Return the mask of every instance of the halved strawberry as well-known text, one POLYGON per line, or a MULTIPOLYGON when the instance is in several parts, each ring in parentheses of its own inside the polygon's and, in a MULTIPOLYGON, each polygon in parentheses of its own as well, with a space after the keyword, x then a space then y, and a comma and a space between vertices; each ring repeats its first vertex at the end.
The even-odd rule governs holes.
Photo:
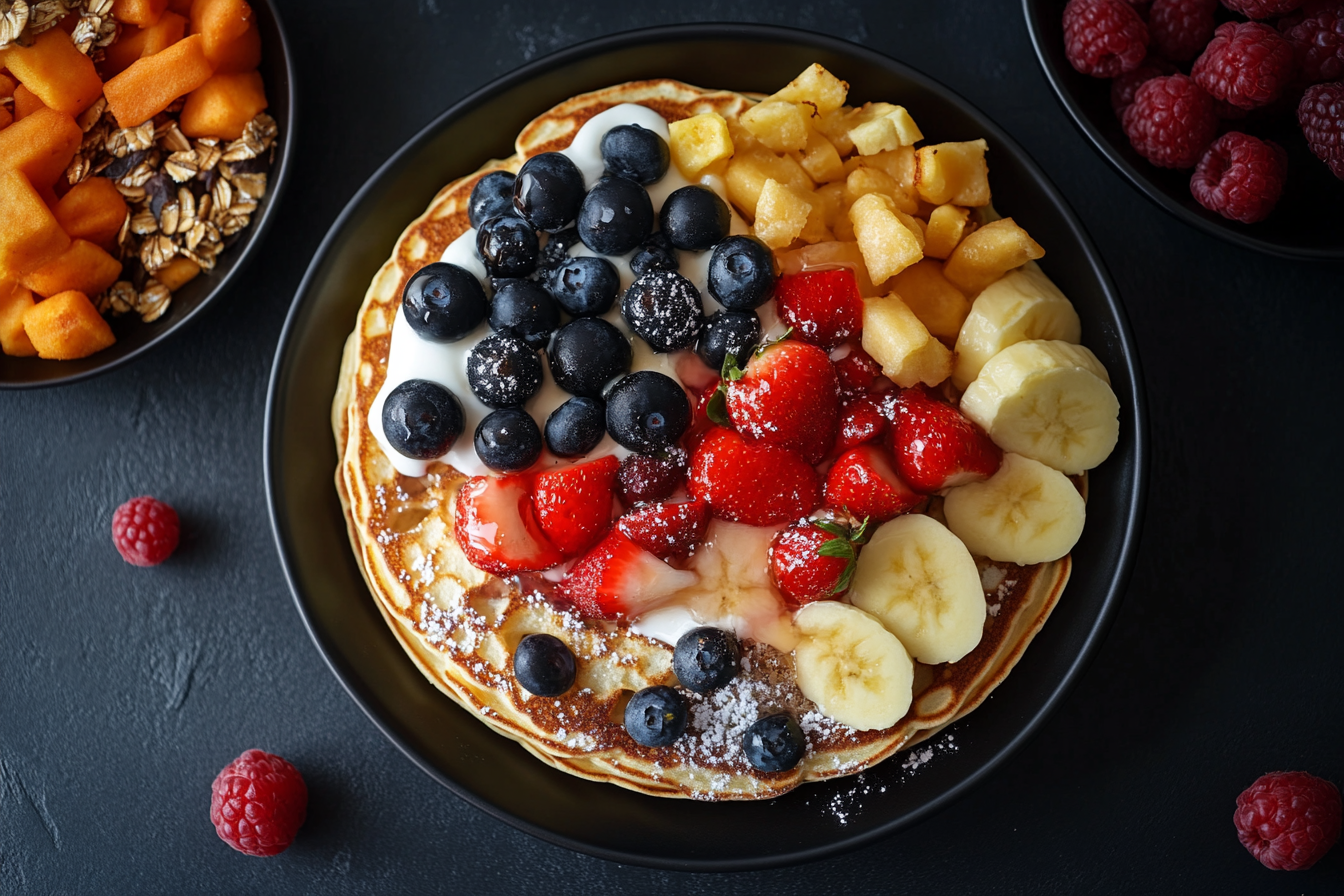
POLYGON ((869 518, 876 522, 882 522, 913 509, 925 500, 925 496, 916 492, 897 475, 884 451, 876 445, 862 445, 848 451, 839 457, 828 473, 825 492, 827 505, 845 509, 856 518, 869 518))
POLYGON ((743 371, 733 366, 724 382, 727 415, 746 441, 799 451, 809 463, 817 464, 833 445, 838 415, 838 386, 834 369, 826 353, 815 346, 791 338, 763 348, 753 355, 743 371))
POLYGON ((886 433, 890 424, 879 399, 871 395, 849 401, 842 409, 836 444, 837 451, 842 452, 863 443, 878 439, 886 433))
POLYGON ((613 529, 604 539, 575 565, 558 589, 559 595, 573 603, 582 615, 590 618, 607 619, 638 616, 657 605, 678 591, 693 585, 698 578, 694 572, 674 569, 631 540, 618 529, 613 529))
POLYGON ((480 476, 469 478, 459 488, 454 507, 454 534, 467 559, 478 568, 502 576, 528 571, 544 570, 563 562, 564 556, 546 537, 534 515, 530 477, 521 474, 501 477, 480 476))
POLYGON ((628 512, 618 520, 618 528, 635 543, 664 560, 674 556, 685 556, 703 539, 710 517, 710 505, 700 500, 648 504, 628 512))
POLYGON ((997 471, 1002 461, 1002 451, 977 424, 967 418, 955 407, 937 397, 922 385, 899 392, 895 400, 891 444, 896 472, 917 491, 931 494, 940 490, 990 478, 997 471))
POLYGON ((839 597, 847 591, 855 569, 859 546, 868 540, 867 521, 854 528, 839 521, 822 519, 798 522, 778 533, 772 541, 769 554, 771 577, 788 602, 796 607, 813 601, 839 597))
POLYGON ((691 459, 689 485, 692 494, 709 503, 713 516, 757 526, 770 525, 804 517, 819 504, 821 490, 816 471, 796 452, 768 445, 746 443, 740 434, 729 429, 717 427, 704 437, 691 459))
POLYGON ((833 366, 836 372, 841 396, 848 398, 858 397, 868 393, 881 373, 880 365, 859 345, 852 344, 847 347, 847 352, 843 357, 833 361, 833 366))
POLYGON ((610 527, 615 480, 621 464, 614 456, 609 455, 593 461, 546 470, 536 475, 533 496, 533 501, 539 523, 548 539, 568 557, 577 556, 595 544, 610 527))
POLYGON ((799 338, 829 351, 862 331, 863 302, 853 270, 844 269, 802 272, 783 276, 778 280, 774 296, 780 320, 793 329, 799 338))

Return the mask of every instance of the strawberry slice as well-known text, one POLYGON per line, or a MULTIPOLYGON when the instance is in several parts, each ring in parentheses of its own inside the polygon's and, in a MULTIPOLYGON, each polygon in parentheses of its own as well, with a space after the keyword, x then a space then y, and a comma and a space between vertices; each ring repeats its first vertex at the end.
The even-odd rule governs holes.
POLYGON ((613 529, 599 544, 576 564, 558 588, 559 595, 573 603, 582 615, 590 618, 609 619, 620 617, 636 617, 658 605, 677 592, 695 584, 697 577, 693 572, 674 569, 630 539, 618 529, 613 529))
POLYGON ((841 396, 848 398, 859 397, 871 391, 875 382, 881 373, 880 365, 860 346, 851 344, 843 357, 832 362, 837 375, 841 396))
POLYGON ((728 418, 748 442, 759 443, 799 451, 810 464, 818 463, 833 445, 838 415, 838 386, 834 369, 826 353, 815 346, 795 340, 785 340, 767 346, 753 355, 744 371, 734 367, 730 369, 724 382, 728 418))
POLYGON ((890 424, 883 410, 881 401, 877 397, 865 396, 846 403, 842 410, 836 445, 837 452, 842 452, 861 444, 878 439, 886 433, 890 424))
POLYGON ((774 296, 780 319, 805 341, 829 351, 862 331, 863 303, 854 273, 848 269, 822 271, 809 271, 783 276, 778 280, 774 296))
POLYGON ((611 522, 615 480, 621 464, 614 456, 609 455, 592 461, 547 470, 536 475, 533 498, 537 519, 547 538, 567 557, 578 556, 594 545, 608 529, 611 522))
POLYGON ((710 519, 710 506, 702 500, 667 502, 647 505, 628 512, 617 521, 620 531, 637 544, 664 560, 674 557, 685 557, 703 538, 710 519))
POLYGON ((896 472, 916 490, 929 494, 993 476, 1002 462, 1002 451, 978 425, 964 416, 957 408, 937 397, 922 385, 900 392, 895 400, 891 445, 896 472))
POLYGON ((454 506, 454 534, 467 559, 478 568, 502 576, 528 571, 540 571, 556 565, 566 559, 546 537, 534 514, 530 478, 521 474, 501 477, 478 476, 467 479, 459 489, 454 506))
POLYGON ((795 607, 818 600, 839 597, 847 591, 855 570, 859 547, 868 539, 867 520, 853 528, 835 520, 806 520, 794 524, 778 533, 773 539, 770 549, 770 571, 774 582, 789 603, 795 607))
POLYGON ((853 516, 882 522, 918 507, 926 497, 916 492, 897 475, 885 453, 877 445, 861 445, 846 452, 839 457, 828 473, 825 490, 826 502, 829 506, 844 508, 853 516))
POLYGON ((768 445, 746 443, 741 435, 729 429, 717 427, 706 435, 692 456, 688 484, 693 495, 709 503, 713 516, 757 526, 771 525, 804 517, 820 504, 820 484, 815 470, 796 452, 768 445))

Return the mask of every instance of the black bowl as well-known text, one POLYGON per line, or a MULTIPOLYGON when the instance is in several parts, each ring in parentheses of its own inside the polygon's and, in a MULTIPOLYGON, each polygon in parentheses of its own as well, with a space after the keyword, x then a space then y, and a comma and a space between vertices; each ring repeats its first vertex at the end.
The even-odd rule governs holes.
POLYGON ((267 491, 277 543, 300 613, 329 666, 376 725, 433 779, 492 815, 550 842, 621 862, 687 870, 749 869, 809 860, 881 838, 947 804, 987 775, 1028 738, 1068 690, 1099 642, 1121 596, 1134 556, 1144 492, 1146 435, 1140 372, 1124 313, 1096 250, 1059 194, 1025 153, 985 116, 932 79, 869 50, 819 34, 755 25, 687 25, 615 35, 564 50, 499 79, 450 108, 385 163, 350 202, 321 245, 300 287, 281 337, 270 383, 264 442, 267 491), (355 565, 332 478, 337 461, 328 421, 341 352, 366 288, 406 224, 420 213, 439 188, 489 158, 510 155, 513 137, 532 116, 575 94, 628 80, 667 76, 710 87, 771 92, 816 61, 850 81, 854 100, 899 99, 933 139, 988 138, 997 208, 1014 215, 1050 252, 1042 265, 1078 306, 1088 343, 1110 370, 1124 410, 1121 441, 1114 455, 1093 474, 1089 507, 1092 519, 1075 552, 1073 581, 1053 617, 995 698, 957 726, 959 747, 911 775, 896 758, 869 771, 858 789, 853 778, 805 787, 772 802, 711 804, 654 798, 559 773, 489 729, 440 693, 412 664, 386 626, 355 565), (826 804, 835 797, 851 809, 844 823, 826 804))
POLYGON ((255 255, 271 222, 290 173, 294 134, 296 90, 290 49, 277 11, 268 0, 250 0, 262 38, 262 59, 259 69, 265 83, 269 106, 267 111, 278 124, 276 157, 268 176, 267 192, 247 229, 240 232, 235 242, 219 255, 214 270, 202 272, 174 293, 167 314, 152 323, 145 323, 132 313, 108 319, 117 341, 112 346, 85 359, 62 361, 12 357, 0 354, 0 389, 34 388, 69 383, 101 374, 139 357, 183 329, 188 322, 197 318, 207 305, 221 295, 255 255))
POLYGON ((1344 259, 1344 220, 1335 211, 1344 204, 1344 185, 1309 149, 1296 121, 1295 110, 1282 109, 1273 114, 1258 112, 1241 124, 1232 121, 1231 128, 1279 143, 1288 152, 1288 177, 1283 195, 1273 212, 1263 221, 1248 225, 1224 218, 1196 203, 1189 189, 1191 169, 1177 170, 1160 168, 1146 161, 1131 145, 1110 104, 1110 80, 1089 77, 1075 70, 1065 56, 1062 21, 1066 0, 1023 0, 1025 19, 1039 61, 1061 104, 1096 149, 1143 194, 1183 222, 1241 247, 1286 258, 1317 259, 1344 259))

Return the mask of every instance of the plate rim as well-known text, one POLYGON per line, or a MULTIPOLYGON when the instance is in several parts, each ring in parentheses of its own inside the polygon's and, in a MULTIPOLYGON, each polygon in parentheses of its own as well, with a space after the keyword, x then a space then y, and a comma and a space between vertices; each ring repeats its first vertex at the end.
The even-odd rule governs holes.
POLYGON ((1147 494, 1149 455, 1147 398, 1138 353, 1124 307, 1099 251, 1071 206, 1028 153, 985 113, 946 85, 903 62, 841 38, 777 25, 704 22, 641 28, 601 36, 548 54, 494 78, 450 105, 406 141, 364 181, 339 214, 316 249, 295 294, 280 334, 268 385, 262 438, 264 483, 273 537, 294 605, 313 644, 346 693, 382 733, 421 770, 462 800, 500 821, 551 844, 610 861, 666 870, 710 872, 759 870, 804 863, 854 850, 885 838, 947 807, 998 769, 1035 735, 1073 688, 1108 633, 1135 567, 1147 494), (995 138, 1016 153, 1037 177, 1081 247, 1113 316, 1134 404, 1126 422, 1134 431, 1133 483, 1128 494, 1128 511, 1119 527, 1118 558, 1099 609, 1066 672, 1013 737, 971 773, 932 800, 869 830, 806 850, 734 859, 675 858, 609 848, 569 837, 530 823, 467 790, 416 752, 373 709, 336 650, 327 645, 308 612, 296 578, 279 498, 280 457, 274 436, 284 401, 279 391, 286 377, 286 362, 303 305, 328 253, 360 206, 385 176, 432 138, 446 123, 486 102, 495 93, 573 63, 632 45, 708 39, 741 39, 791 43, 862 58, 947 95, 990 124, 995 138))

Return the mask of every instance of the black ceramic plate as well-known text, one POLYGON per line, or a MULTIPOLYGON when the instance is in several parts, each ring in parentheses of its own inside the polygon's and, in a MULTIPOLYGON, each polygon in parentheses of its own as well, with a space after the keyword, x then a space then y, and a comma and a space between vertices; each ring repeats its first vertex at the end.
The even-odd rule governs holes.
POLYGON ((1098 151, 1143 194, 1185 223, 1244 248, 1288 258, 1344 259, 1344 220, 1334 211, 1344 204, 1344 184, 1308 149, 1292 109, 1273 115, 1257 114, 1231 127, 1280 144, 1288 151, 1288 180, 1278 205, 1266 220, 1248 225, 1229 220, 1200 206, 1191 195, 1189 185, 1191 170, 1162 169, 1149 163, 1133 149, 1110 105, 1110 80, 1088 77, 1075 70, 1065 56, 1061 16, 1067 0, 1023 0, 1023 9, 1033 45, 1045 73, 1061 104, 1098 151))
POLYGON ((283 27, 272 5, 264 0, 251 0, 262 39, 262 60, 259 69, 264 79, 269 106, 267 111, 278 124, 276 157, 268 176, 268 189, 251 224, 226 251, 222 252, 213 271, 203 272, 175 292, 167 314, 148 325, 132 314, 109 319, 117 343, 85 359, 68 361, 16 358, 0 354, 0 388, 29 388, 57 385, 89 378, 136 359, 177 332, 202 312, 208 303, 227 291, 228 286, 254 255, 268 228, 288 178, 292 148, 294 144, 295 90, 290 52, 283 27))
POLYGON ((986 117, 944 87, 899 63, 852 44, 798 31, 747 25, 693 25, 627 33, 580 45, 524 67, 454 105, 391 158, 354 197, 322 243, 298 291, 278 347, 268 399, 264 454, 268 494, 277 543, 296 602, 321 653, 354 699, 395 743, 434 780, 494 816, 551 842, 617 861, 688 870, 748 869, 809 860, 878 839, 942 807, 987 775, 1023 742, 1062 698, 1101 638, 1123 590, 1135 551, 1143 495, 1145 435, 1140 373, 1123 312, 1096 250, 1061 197, 1023 151, 986 117), (328 423, 341 351, 365 291, 404 226, 422 211, 439 188, 489 158, 511 155, 513 137, 532 116, 573 95, 628 80, 668 76, 709 87, 771 92, 816 61, 851 82, 853 100, 897 100, 908 107, 926 134, 945 140, 988 138, 996 207, 1020 221, 1049 251, 1043 266, 1078 306, 1087 342, 1111 371, 1124 413, 1117 452, 1092 476, 1088 527, 1075 552, 1073 580, 1049 623, 994 699, 956 726, 956 747, 910 775, 896 759, 873 768, 857 791, 854 778, 805 787, 771 802, 714 804, 653 798, 556 772, 479 722, 435 689, 406 657, 379 615, 354 562, 333 481, 337 459, 328 423), (835 798, 848 808, 843 819, 827 806, 835 798))

